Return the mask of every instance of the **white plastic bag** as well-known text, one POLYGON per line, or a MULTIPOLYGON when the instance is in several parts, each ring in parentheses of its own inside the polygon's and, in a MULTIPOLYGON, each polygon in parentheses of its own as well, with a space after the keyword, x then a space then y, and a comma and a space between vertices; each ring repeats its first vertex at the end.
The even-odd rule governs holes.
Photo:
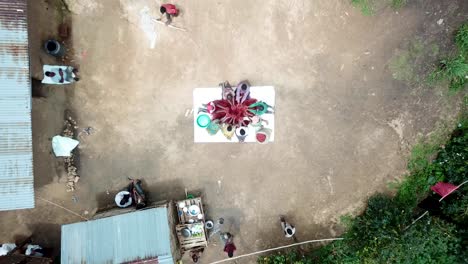
POLYGON ((57 157, 68 157, 71 155, 71 151, 79 144, 79 141, 73 139, 68 137, 63 137, 58 135, 53 137, 52 142, 52 146, 54 153, 57 157))
POLYGON ((16 247, 16 245, 12 243, 4 243, 0 248, 0 256, 4 256, 6 255, 16 247))

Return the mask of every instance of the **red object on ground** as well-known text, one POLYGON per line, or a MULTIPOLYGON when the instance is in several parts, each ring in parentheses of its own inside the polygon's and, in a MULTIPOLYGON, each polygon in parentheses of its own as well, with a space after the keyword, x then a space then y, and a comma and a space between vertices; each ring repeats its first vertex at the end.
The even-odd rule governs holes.
POLYGON ((266 135, 261 133, 257 133, 256 136, 257 140, 262 143, 265 142, 266 139, 266 135))
POLYGON ((162 4, 161 6, 165 8, 166 9, 166 13, 170 14, 171 15, 178 15, 179 11, 176 7, 175 5, 171 4, 162 4))
POLYGON ((220 120, 221 123, 225 123, 237 127, 243 126, 247 126, 251 122, 244 118, 250 118, 255 115, 249 110, 249 106, 258 101, 252 98, 244 101, 243 103, 239 103, 234 100, 229 100, 225 99, 213 101, 215 108, 214 112, 212 114, 212 120, 220 120))
POLYGON ((438 182, 438 183, 431 187, 431 190, 435 192, 441 196, 443 198, 445 197, 454 191, 459 187, 454 185, 453 184, 441 182, 438 182))

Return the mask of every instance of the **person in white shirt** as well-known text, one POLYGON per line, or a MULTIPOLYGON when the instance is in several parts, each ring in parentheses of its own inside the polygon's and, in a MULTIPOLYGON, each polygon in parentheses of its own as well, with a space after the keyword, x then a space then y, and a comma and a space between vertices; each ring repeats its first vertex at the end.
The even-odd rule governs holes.
POLYGON ((131 195, 129 191, 122 191, 118 193, 117 194, 115 197, 115 202, 119 207, 124 208, 131 206, 133 202, 131 195))
POLYGON ((286 221, 284 217, 280 217, 281 225, 282 229, 284 232, 286 238, 290 238, 294 236, 295 234, 295 227, 290 224, 287 222, 286 221))

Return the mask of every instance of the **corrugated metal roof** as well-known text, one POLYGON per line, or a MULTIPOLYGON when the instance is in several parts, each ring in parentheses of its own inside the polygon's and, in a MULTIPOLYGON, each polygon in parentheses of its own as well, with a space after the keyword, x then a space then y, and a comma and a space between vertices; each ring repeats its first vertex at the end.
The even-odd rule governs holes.
POLYGON ((94 263, 121 263, 134 261, 140 259, 148 259, 157 257, 160 264, 172 264, 174 263, 171 251, 170 228, 168 218, 167 208, 163 207, 143 210, 90 221, 66 225, 62 225, 61 240, 61 264, 72 263, 85 263, 89 264, 94 263))
POLYGON ((0 210, 7 210, 29 208, 34 208, 33 168, 31 115, 31 97, 27 25, 27 7, 26 0, 0 0, 0 197, 0 210))

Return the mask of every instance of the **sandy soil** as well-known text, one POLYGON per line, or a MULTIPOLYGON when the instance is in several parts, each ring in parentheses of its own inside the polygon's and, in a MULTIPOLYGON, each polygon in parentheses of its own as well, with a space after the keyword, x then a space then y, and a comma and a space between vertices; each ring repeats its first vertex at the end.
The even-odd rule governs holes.
MULTIPOLYGON (((345 1, 274 1, 266 3, 247 1, 173 1, 181 6, 181 14, 173 24, 185 28, 186 32, 147 22, 148 17, 157 17, 158 2, 147 0, 77 0, 69 1, 71 34, 68 62, 80 67, 81 81, 71 86, 43 87, 48 97, 33 100, 34 152, 37 205, 35 209, 0 213, 2 226, 0 233, 5 242, 19 235, 35 234, 40 243, 59 248, 61 224, 81 221, 78 217, 41 200, 47 199, 89 218, 96 210, 112 204, 113 193, 125 185, 127 176, 142 178, 152 200, 183 198, 185 189, 203 196, 208 214, 213 218, 224 217, 227 221, 225 228, 234 234, 239 254, 290 243, 281 236, 278 216, 283 213, 296 227, 299 241, 336 236, 341 232, 338 222, 342 214, 359 212, 369 195, 386 189, 387 184, 405 173, 407 153, 418 137, 429 133, 441 124, 450 124, 457 112, 461 96, 447 95, 446 87, 427 88, 410 80, 395 80, 390 63, 416 39, 425 45, 437 43, 440 55, 449 49, 452 33, 468 16, 468 3, 464 1, 413 1, 399 12, 385 8, 373 17, 365 17, 345 1), (215 87, 223 80, 234 82, 247 78, 253 85, 274 85, 277 95, 276 134, 274 144, 193 144, 192 118, 184 115, 192 106, 192 89, 198 87, 215 87), (81 128, 94 127, 95 133, 80 138, 80 181, 78 190, 72 194, 65 191, 62 162, 53 157, 49 139, 61 130, 63 113, 66 108, 72 109, 81 128)), ((42 41, 57 34, 57 21, 51 23, 51 17, 62 19, 55 0, 30 0, 31 58, 33 75, 39 78, 42 63, 54 63, 41 49, 42 41)), ((202 263, 225 258, 217 238, 211 242, 202 263)), ((423 52, 416 55, 425 67, 418 67, 412 74, 423 74, 437 58, 423 52)), ((254 261, 253 257, 238 263, 254 261)))

